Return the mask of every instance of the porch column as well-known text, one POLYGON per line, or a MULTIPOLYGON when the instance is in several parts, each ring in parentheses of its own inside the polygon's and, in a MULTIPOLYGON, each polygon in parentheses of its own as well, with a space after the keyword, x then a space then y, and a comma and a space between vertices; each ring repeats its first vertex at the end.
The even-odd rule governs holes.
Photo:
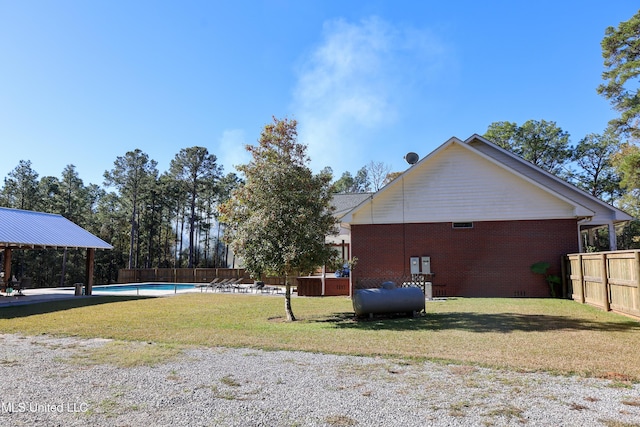
POLYGON ((616 231, 614 226, 613 221, 612 221, 608 223, 608 225, 609 243, 611 252, 612 251, 616 251, 617 249, 617 240, 616 231))
POLYGON ((578 221, 577 226, 578 247, 578 253, 583 253, 584 251, 582 238, 581 227, 581 221, 578 221))
POLYGON ((94 270, 95 248, 87 248, 86 265, 86 272, 85 270, 86 278, 85 276, 86 288, 85 295, 92 295, 92 287, 94 283, 94 270))

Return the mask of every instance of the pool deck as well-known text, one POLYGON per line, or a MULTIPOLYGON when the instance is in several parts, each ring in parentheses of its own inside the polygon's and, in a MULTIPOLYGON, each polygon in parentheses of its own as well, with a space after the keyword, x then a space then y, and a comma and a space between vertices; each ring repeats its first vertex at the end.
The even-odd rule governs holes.
POLYGON ((74 291, 66 291, 54 288, 50 289, 28 289, 23 291, 23 295, 16 295, 4 296, 4 294, 0 294, 0 308, 4 307, 15 306, 44 302, 74 298, 86 298, 84 297, 77 297, 74 295, 74 291))
MULTIPOLYGON (((150 290, 146 289, 126 291, 110 292, 94 292, 92 296, 75 296, 75 289, 65 288, 41 288, 27 289, 23 291, 23 295, 11 295, 6 297, 4 293, 0 293, 0 308, 45 302, 68 299, 79 298, 91 298, 97 296, 138 296, 161 297, 172 296, 177 294, 215 292, 199 287, 192 289, 181 289, 176 293, 171 290, 150 290)), ((252 295, 252 293, 239 293, 239 295, 252 295)), ((268 294, 256 293, 255 295, 270 295, 268 294)))
MULTIPOLYGON (((14 295, 6 296, 0 292, 0 308, 6 307, 68 299, 79 298, 90 298, 96 296, 137 296, 167 296, 174 295, 174 291, 167 291, 141 290, 139 294, 135 291, 105 292, 94 293, 92 296, 75 296, 75 289, 63 288, 35 288, 33 289, 27 289, 23 291, 23 295, 14 295)), ((191 290, 181 290, 177 293, 183 293, 200 292, 200 289, 195 289, 191 290)))

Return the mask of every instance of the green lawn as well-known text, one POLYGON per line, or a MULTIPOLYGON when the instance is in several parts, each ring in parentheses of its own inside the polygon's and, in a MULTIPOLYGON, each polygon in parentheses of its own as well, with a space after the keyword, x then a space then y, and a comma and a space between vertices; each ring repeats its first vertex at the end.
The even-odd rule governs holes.
POLYGON ((14 307, 0 309, 0 327, 3 332, 30 335, 47 334, 86 337, 98 337, 176 345, 225 346, 296 350, 359 355, 373 355, 446 361, 520 370, 539 370, 625 380, 640 381, 640 323, 629 318, 605 312, 567 300, 547 299, 475 299, 455 298, 440 302, 427 302, 426 315, 415 318, 396 318, 354 319, 350 299, 342 297, 293 299, 293 311, 300 321, 289 323, 284 320, 284 298, 276 297, 205 293, 159 298, 96 297, 14 307))

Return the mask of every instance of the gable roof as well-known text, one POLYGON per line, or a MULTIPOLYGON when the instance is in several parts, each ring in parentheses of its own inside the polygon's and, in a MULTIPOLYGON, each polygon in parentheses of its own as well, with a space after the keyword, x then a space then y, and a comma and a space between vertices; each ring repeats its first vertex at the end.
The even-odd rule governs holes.
POLYGON ((112 246, 60 215, 47 213, 14 209, 0 207, 0 248, 30 248, 34 249, 53 248, 80 248, 113 249, 112 246))
POLYGON ((338 193, 333 195, 331 204, 335 207, 334 216, 339 219, 341 218, 355 207, 365 200, 369 199, 375 193, 338 193))
POLYGON ((632 220, 630 215, 592 196, 477 135, 474 135, 465 141, 453 137, 408 169, 397 178, 372 196, 369 201, 365 200, 345 215, 343 221, 348 223, 401 222, 433 222, 522 219, 583 218, 596 220, 606 223, 632 220))

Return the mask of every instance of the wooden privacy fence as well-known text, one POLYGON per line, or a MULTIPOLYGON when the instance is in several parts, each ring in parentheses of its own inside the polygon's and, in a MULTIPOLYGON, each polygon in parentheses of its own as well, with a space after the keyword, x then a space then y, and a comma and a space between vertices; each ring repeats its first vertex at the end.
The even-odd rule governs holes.
POLYGON ((608 311, 613 311, 640 317, 640 250, 635 250, 572 254, 566 256, 567 275, 571 289, 572 298, 576 301, 596 306, 608 311))

